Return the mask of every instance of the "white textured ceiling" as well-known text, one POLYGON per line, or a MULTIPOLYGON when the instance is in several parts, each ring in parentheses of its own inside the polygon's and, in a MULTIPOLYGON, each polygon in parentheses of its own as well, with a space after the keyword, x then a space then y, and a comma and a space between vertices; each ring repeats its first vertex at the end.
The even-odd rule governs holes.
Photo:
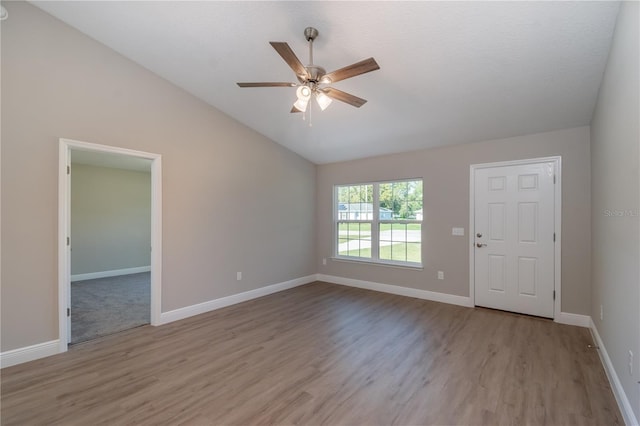
POLYGON ((198 2, 82 2, 34 2, 37 6, 221 110, 250 127, 317 164, 425 148, 533 133, 589 124, 608 55, 619 2, 343 2, 321 1, 289 2, 258 1, 198 2), (288 113, 295 98, 295 88, 238 88, 236 81, 295 81, 293 73, 268 42, 287 41, 303 63, 307 63, 307 45, 302 33, 306 26, 315 26, 321 32, 314 45, 314 62, 330 71, 372 56, 382 69, 337 83, 333 86, 369 101, 360 109, 336 101, 324 112, 313 110, 311 127, 297 114, 288 113))

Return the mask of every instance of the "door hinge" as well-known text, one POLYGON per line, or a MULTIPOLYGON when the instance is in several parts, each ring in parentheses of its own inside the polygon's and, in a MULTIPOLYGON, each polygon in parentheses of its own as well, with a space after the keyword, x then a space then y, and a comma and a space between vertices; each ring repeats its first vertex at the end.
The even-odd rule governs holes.
POLYGON ((67 246, 71 245, 70 244, 70 238, 68 237, 66 237, 67 246))
POLYGON ((555 302, 556 298, 556 292, 554 289, 553 294, 553 299, 555 302))
POLYGON ((553 236, 553 240, 555 243, 556 239, 556 233, 554 233, 553 236))
POLYGON ((554 173, 553 178, 553 183, 556 184, 556 176, 554 173))
POLYGON ((70 308, 67 308, 67 317, 70 317, 70 308))
POLYGON ((69 176, 70 172, 70 167, 68 164, 67 169, 67 173, 69 176))

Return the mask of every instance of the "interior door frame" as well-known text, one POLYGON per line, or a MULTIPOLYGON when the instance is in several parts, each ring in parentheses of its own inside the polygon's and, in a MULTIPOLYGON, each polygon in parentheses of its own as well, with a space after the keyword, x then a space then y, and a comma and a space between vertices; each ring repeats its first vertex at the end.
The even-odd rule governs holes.
POLYGON ((474 211, 475 201, 475 171, 479 169, 488 168, 525 165, 529 164, 546 163, 554 163, 555 169, 554 206, 554 225, 555 231, 554 260, 554 289, 555 293, 554 308, 554 320, 557 320, 561 311, 561 248, 562 234, 561 229, 562 207, 562 187, 561 156, 547 157, 478 164, 472 164, 470 167, 470 199, 469 210, 470 214, 469 225, 469 258, 470 264, 469 268, 470 278, 469 291, 471 306, 475 306, 475 236, 476 232, 475 227, 475 215, 474 211))
POLYGON ((79 150, 124 155, 151 160, 151 258, 150 319, 152 325, 160 325, 162 277, 162 159, 160 154, 151 153, 116 147, 60 138, 59 143, 58 207, 58 306, 59 328, 59 352, 67 351, 70 338, 70 318, 67 314, 67 310, 70 306, 70 285, 71 273, 70 262, 71 258, 69 241, 70 231, 70 205, 71 189, 69 169, 71 165, 71 150, 79 150))

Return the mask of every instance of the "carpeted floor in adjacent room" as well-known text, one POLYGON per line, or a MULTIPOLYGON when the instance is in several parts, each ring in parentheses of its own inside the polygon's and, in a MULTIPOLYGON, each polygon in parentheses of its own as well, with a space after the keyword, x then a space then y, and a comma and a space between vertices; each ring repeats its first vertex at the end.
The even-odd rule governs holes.
POLYGON ((78 343, 93 339, 150 323, 150 272, 72 282, 71 287, 71 344, 78 343))

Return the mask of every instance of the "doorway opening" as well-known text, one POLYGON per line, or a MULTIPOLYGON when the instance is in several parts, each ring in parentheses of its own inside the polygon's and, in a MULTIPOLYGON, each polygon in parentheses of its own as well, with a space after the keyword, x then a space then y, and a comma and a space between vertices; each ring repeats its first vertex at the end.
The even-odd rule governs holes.
POLYGON ((66 351, 70 343, 77 343, 149 323, 157 325, 160 317, 161 265, 161 156, 155 154, 65 139, 60 139, 59 212, 59 314, 60 350, 66 351))

